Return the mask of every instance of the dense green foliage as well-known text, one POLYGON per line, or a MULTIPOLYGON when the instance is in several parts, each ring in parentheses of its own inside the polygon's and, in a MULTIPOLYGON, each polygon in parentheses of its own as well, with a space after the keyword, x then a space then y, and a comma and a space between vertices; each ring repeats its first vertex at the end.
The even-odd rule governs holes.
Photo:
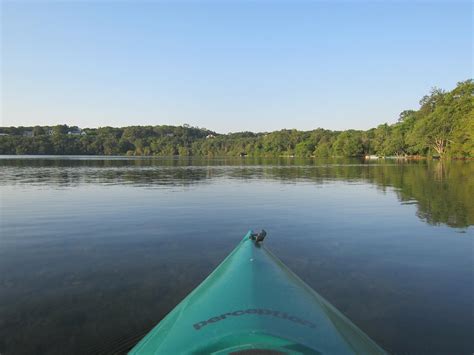
POLYGON ((0 154, 69 154, 102 155, 214 156, 236 156, 240 155, 261 156, 288 156, 311 157, 342 156, 346 157, 367 155, 390 156, 433 156, 463 158, 474 158, 474 81, 468 80, 460 83, 450 92, 434 89, 420 101, 420 108, 416 111, 410 110, 402 112, 397 123, 391 125, 383 124, 367 131, 356 130, 332 131, 319 128, 312 131, 284 130, 268 133, 256 133, 248 132, 225 134, 219 134, 203 128, 185 126, 134 126, 122 128, 103 127, 96 129, 80 129, 63 125, 51 127, 0 127, 0 154))

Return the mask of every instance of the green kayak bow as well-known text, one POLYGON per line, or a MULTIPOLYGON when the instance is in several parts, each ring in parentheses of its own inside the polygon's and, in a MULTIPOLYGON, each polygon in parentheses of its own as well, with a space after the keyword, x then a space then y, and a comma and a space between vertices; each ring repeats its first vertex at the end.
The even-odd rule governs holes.
POLYGON ((349 320, 313 290, 291 271, 262 244, 265 233, 254 234, 250 230, 240 243, 222 263, 193 291, 180 303, 130 351, 130 354, 251 354, 261 353, 266 354, 386 354, 383 350, 349 320))

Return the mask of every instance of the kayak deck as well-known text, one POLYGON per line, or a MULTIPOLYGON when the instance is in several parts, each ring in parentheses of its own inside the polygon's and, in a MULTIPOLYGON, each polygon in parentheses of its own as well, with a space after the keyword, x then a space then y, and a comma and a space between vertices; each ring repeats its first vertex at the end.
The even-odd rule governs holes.
POLYGON ((154 328, 131 350, 130 354, 212 353, 219 354, 240 354, 253 349, 263 349, 277 353, 332 354, 348 354, 359 353, 384 354, 384 351, 350 321, 307 285, 291 271, 263 245, 250 239, 253 232, 249 231, 232 253, 193 291, 154 328))

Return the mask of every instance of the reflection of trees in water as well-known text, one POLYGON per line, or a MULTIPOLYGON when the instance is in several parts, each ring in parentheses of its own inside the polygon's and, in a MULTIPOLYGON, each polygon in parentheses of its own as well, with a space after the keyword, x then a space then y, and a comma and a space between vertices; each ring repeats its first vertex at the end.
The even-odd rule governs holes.
POLYGON ((380 186, 387 186, 394 187, 398 197, 403 203, 409 203, 416 199, 418 208, 417 215, 430 224, 438 224, 442 223, 452 227, 466 227, 474 224, 474 202, 471 197, 474 196, 474 164, 463 162, 450 162, 435 161, 412 164, 402 164, 395 166, 380 166, 374 169, 373 176, 368 180, 380 186))
POLYGON ((415 198, 418 202, 418 210, 417 215, 431 224, 436 224, 443 223, 453 227, 466 227, 474 224, 474 202, 472 198, 474 195, 474 171, 472 163, 453 163, 439 161, 428 165, 426 169, 421 169, 415 172, 411 171, 406 178, 406 180, 397 193, 402 201, 415 198))
POLYGON ((83 184, 129 184, 133 186, 185 186, 223 178, 239 180, 265 179, 286 182, 306 181, 321 185, 332 181, 365 182, 373 183, 381 189, 394 188, 399 199, 404 203, 411 203, 415 200, 418 207, 417 215, 428 223, 433 224, 441 223, 454 227, 466 227, 474 224, 474 202, 471 197, 474 196, 474 164, 469 162, 449 161, 395 162, 379 164, 365 164, 358 160, 341 159, 337 160, 271 159, 237 159, 233 158, 215 159, 127 159, 121 158, 115 159, 105 158, 92 160, 88 159, 18 159, 0 160, 2 169, 0 183, 4 185, 19 184, 41 184, 60 187, 68 187, 83 184))

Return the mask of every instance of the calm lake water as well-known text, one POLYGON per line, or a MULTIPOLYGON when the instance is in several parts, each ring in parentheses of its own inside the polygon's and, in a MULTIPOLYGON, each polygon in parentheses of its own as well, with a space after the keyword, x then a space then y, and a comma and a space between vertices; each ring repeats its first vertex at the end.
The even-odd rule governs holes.
POLYGON ((474 162, 426 162, 398 163, 394 161, 365 163, 358 160, 334 160, 170 159, 79 157, 4 157, 0 158, 1 219, 0 224, 0 354, 64 354, 107 353, 125 351, 133 345, 211 272, 236 245, 248 229, 267 229, 266 245, 296 273, 389 352, 401 354, 472 354, 474 350, 474 274, 474 162))

